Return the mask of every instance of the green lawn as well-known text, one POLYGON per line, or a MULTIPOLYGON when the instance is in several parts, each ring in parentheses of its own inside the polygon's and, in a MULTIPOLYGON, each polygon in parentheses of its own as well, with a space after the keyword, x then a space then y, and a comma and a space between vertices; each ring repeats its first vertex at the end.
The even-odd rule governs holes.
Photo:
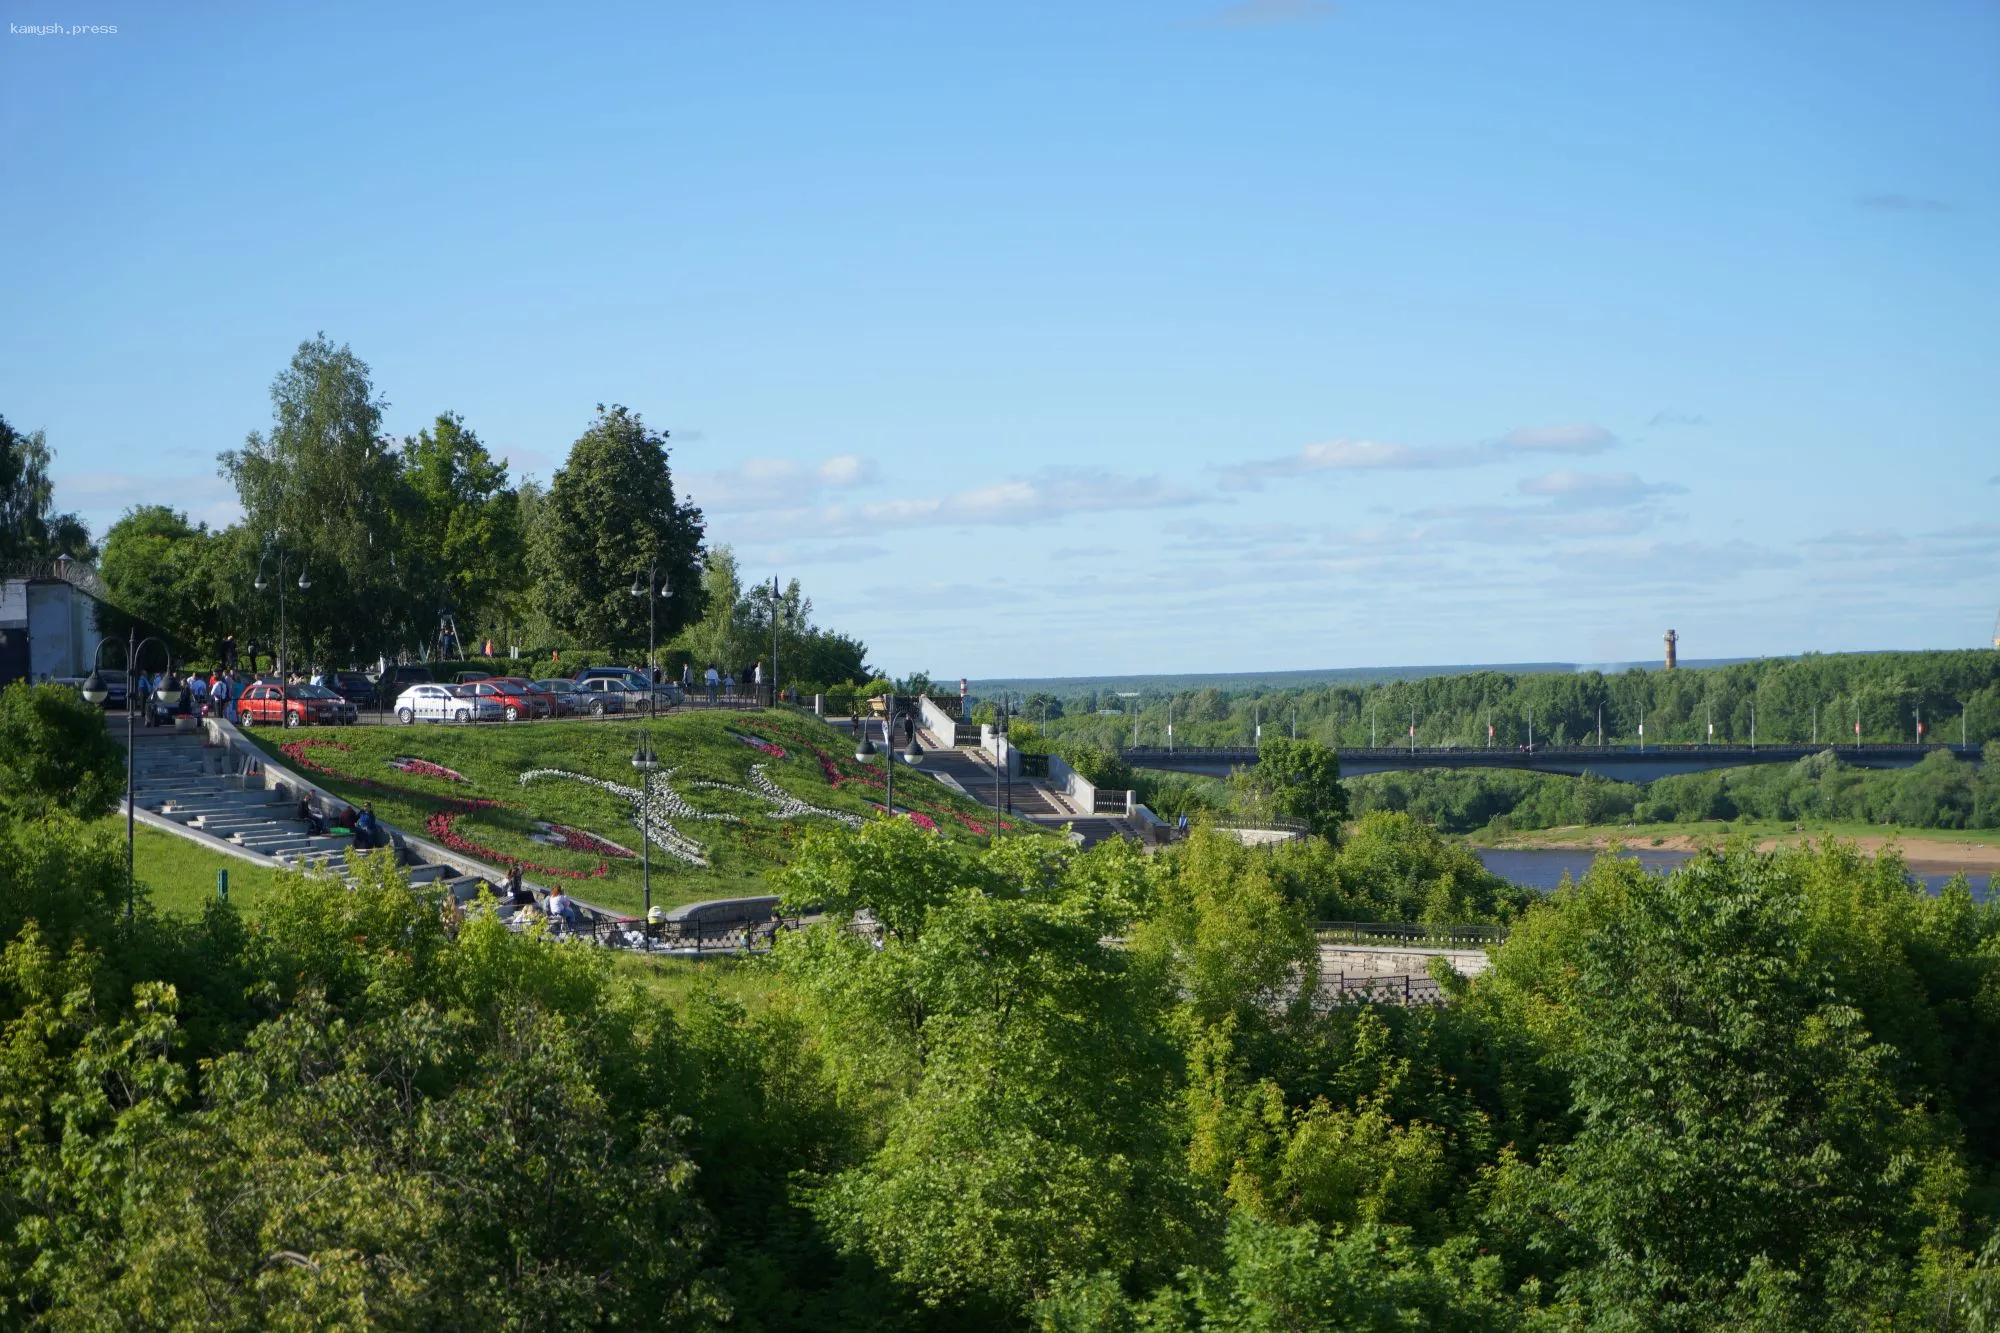
MULTIPOLYGON (((212 851, 197 843, 139 824, 135 829, 133 846, 135 877, 145 887, 152 901, 163 911, 181 915, 196 915, 217 892, 217 870, 228 869, 230 899, 248 915, 254 915, 266 894, 273 888, 278 871, 212 851)), ((122 840, 125 830, 124 815, 107 816, 98 825, 122 840)))
MULTIPOLYGON (((640 844, 631 800, 594 782, 636 791, 640 780, 630 761, 642 730, 649 733, 662 765, 654 777, 654 808, 707 864, 679 859, 656 841, 651 854, 654 902, 669 906, 709 898, 763 893, 769 872, 785 863, 800 834, 830 817, 801 810, 781 815, 774 801, 754 791, 757 770, 784 795, 825 810, 866 818, 880 799, 880 764, 869 773, 853 763, 847 736, 809 716, 790 712, 690 712, 643 723, 572 720, 531 724, 378 726, 255 732, 253 742, 357 806, 368 802, 390 824, 496 866, 509 857, 523 861, 530 882, 563 883, 586 902, 635 914, 642 906, 640 844), (597 851, 546 826, 552 822, 616 846, 597 851), (397 770, 391 760, 419 759, 458 776, 397 770), (753 748, 742 736, 781 749, 781 756, 753 748), (539 770, 575 775, 530 777, 539 770)), ((989 829, 991 813, 917 771, 898 772, 898 807, 915 807, 947 838, 978 838, 989 829)))
POLYGON ((614 975, 633 984, 649 998, 683 1011, 692 995, 711 985, 718 993, 754 1013, 769 1005, 777 988, 777 971, 766 956, 742 958, 723 956, 700 959, 643 956, 622 951, 608 951, 614 975))

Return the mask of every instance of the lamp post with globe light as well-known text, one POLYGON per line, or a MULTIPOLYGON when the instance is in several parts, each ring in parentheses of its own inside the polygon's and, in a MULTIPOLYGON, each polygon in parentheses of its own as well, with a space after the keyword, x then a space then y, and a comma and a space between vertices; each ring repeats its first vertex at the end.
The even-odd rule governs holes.
MULTIPOLYGON (((278 587, 280 607, 280 644, 275 666, 279 677, 284 677, 287 652, 285 587, 285 565, 287 553, 276 546, 276 535, 267 538, 253 586, 256 591, 263 592, 270 586, 264 571, 266 562, 275 552, 278 574, 278 587)), ((302 566, 296 584, 301 591, 311 590, 312 584, 306 571, 302 566)))
MULTIPOLYGON (((895 762, 898 758, 914 768, 923 762, 924 752, 915 740, 913 724, 911 738, 905 750, 898 756, 893 747, 893 729, 897 722, 909 720, 909 712, 898 712, 892 707, 884 717, 884 740, 881 752, 885 757, 885 805, 889 816, 894 817, 893 790, 893 777, 895 762)), ((877 751, 866 733, 865 721, 854 754, 855 763, 871 767, 877 751)))
MULTIPOLYGON (((127 764, 126 812, 127 816, 127 868, 128 872, 126 917, 128 924, 134 915, 134 791, 135 781, 134 688, 140 651, 149 644, 157 644, 167 656, 167 666, 151 696, 171 710, 180 702, 181 686, 172 669, 171 650, 165 642, 155 637, 137 638, 135 629, 129 632, 126 660, 127 764)), ((112 640, 99 640, 91 672, 84 682, 81 691, 83 698, 94 706, 101 706, 109 696, 109 687, 98 668, 96 659, 101 659, 103 646, 112 640)))

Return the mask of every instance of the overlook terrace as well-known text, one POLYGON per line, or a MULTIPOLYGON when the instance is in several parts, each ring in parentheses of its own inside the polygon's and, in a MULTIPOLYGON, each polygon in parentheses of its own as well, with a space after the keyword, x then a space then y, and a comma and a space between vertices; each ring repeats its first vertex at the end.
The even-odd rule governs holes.
MULTIPOLYGON (((1777 744, 1756 745, 1540 746, 1531 748, 1357 747, 1340 749, 1341 775, 1347 777, 1391 771, 1439 768, 1512 768, 1579 776, 1588 773, 1625 782, 1642 783, 1673 775, 1756 764, 1787 763, 1828 751, 1852 766, 1882 769, 1911 767, 1936 751, 1978 764, 1982 758, 1979 746, 1880 743, 1848 745, 1777 744)), ((1254 747, 1181 747, 1137 746, 1119 752, 1134 767, 1219 776, 1259 760, 1254 747)))

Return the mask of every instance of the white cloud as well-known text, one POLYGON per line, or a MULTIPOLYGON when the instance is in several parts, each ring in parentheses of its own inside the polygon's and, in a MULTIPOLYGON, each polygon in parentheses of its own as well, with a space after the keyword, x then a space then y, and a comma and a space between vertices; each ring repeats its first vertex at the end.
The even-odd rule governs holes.
POLYGON ((1501 436, 1497 442, 1503 452, 1529 452, 1575 454, 1588 454, 1600 452, 1616 443, 1616 437, 1603 427, 1589 424, 1574 424, 1551 427, 1514 429, 1501 436))
POLYGON ((1565 508, 1614 507, 1639 504, 1656 495, 1684 493, 1685 488, 1669 483, 1647 483, 1631 472, 1589 473, 1560 469, 1522 480, 1517 487, 1522 494, 1549 499, 1555 506, 1565 508))
POLYGON ((682 490, 708 513, 746 513, 790 508, 813 502, 826 491, 852 488, 873 480, 877 472, 872 462, 850 453, 833 456, 815 465, 782 458, 749 459, 735 468, 719 471, 681 473, 682 490))
POLYGON ((1331 471, 1414 471, 1476 467, 1523 454, 1594 454, 1614 445, 1617 437, 1601 426, 1582 424, 1535 428, 1518 428, 1491 440, 1468 446, 1426 446, 1342 437, 1306 445, 1291 455, 1221 466, 1219 486, 1225 490, 1258 490, 1267 481, 1331 471))
POLYGON ((1696 427, 1707 425, 1706 418, 1702 415, 1688 413, 1669 408, 1658 411, 1649 421, 1649 426, 1675 425, 1696 427))
POLYGON ((1750 571, 1788 568, 1800 564, 1799 557, 1741 540, 1723 543, 1653 541, 1618 545, 1595 545, 1570 549, 1545 557, 1571 576, 1585 582, 1627 584, 1714 584, 1750 571))
POLYGON ((1153 476, 1124 476, 1089 468, 1049 468, 1028 477, 992 483, 940 496, 900 497, 860 504, 834 503, 762 510, 758 520, 771 532, 789 539, 867 535, 886 529, 970 526, 1027 526, 1056 520, 1071 514, 1164 509, 1205 503, 1204 498, 1153 476))

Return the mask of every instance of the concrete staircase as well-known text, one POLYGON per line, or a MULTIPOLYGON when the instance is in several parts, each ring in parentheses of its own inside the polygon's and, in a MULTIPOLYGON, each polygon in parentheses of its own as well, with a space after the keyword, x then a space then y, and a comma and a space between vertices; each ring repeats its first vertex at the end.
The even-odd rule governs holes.
MULTIPOLYGON (((246 777, 226 751, 204 747, 201 733, 168 731, 139 734, 133 744, 134 806, 159 816, 167 825, 215 838, 268 863, 289 868, 326 870, 352 882, 344 857, 353 844, 350 836, 311 836, 305 823, 294 818, 296 798, 282 789, 267 789, 259 777, 246 777)), ((405 865, 413 886, 470 884, 474 879, 449 866, 418 862, 405 865)), ((113 734, 123 741, 123 728, 113 728, 113 734)))

